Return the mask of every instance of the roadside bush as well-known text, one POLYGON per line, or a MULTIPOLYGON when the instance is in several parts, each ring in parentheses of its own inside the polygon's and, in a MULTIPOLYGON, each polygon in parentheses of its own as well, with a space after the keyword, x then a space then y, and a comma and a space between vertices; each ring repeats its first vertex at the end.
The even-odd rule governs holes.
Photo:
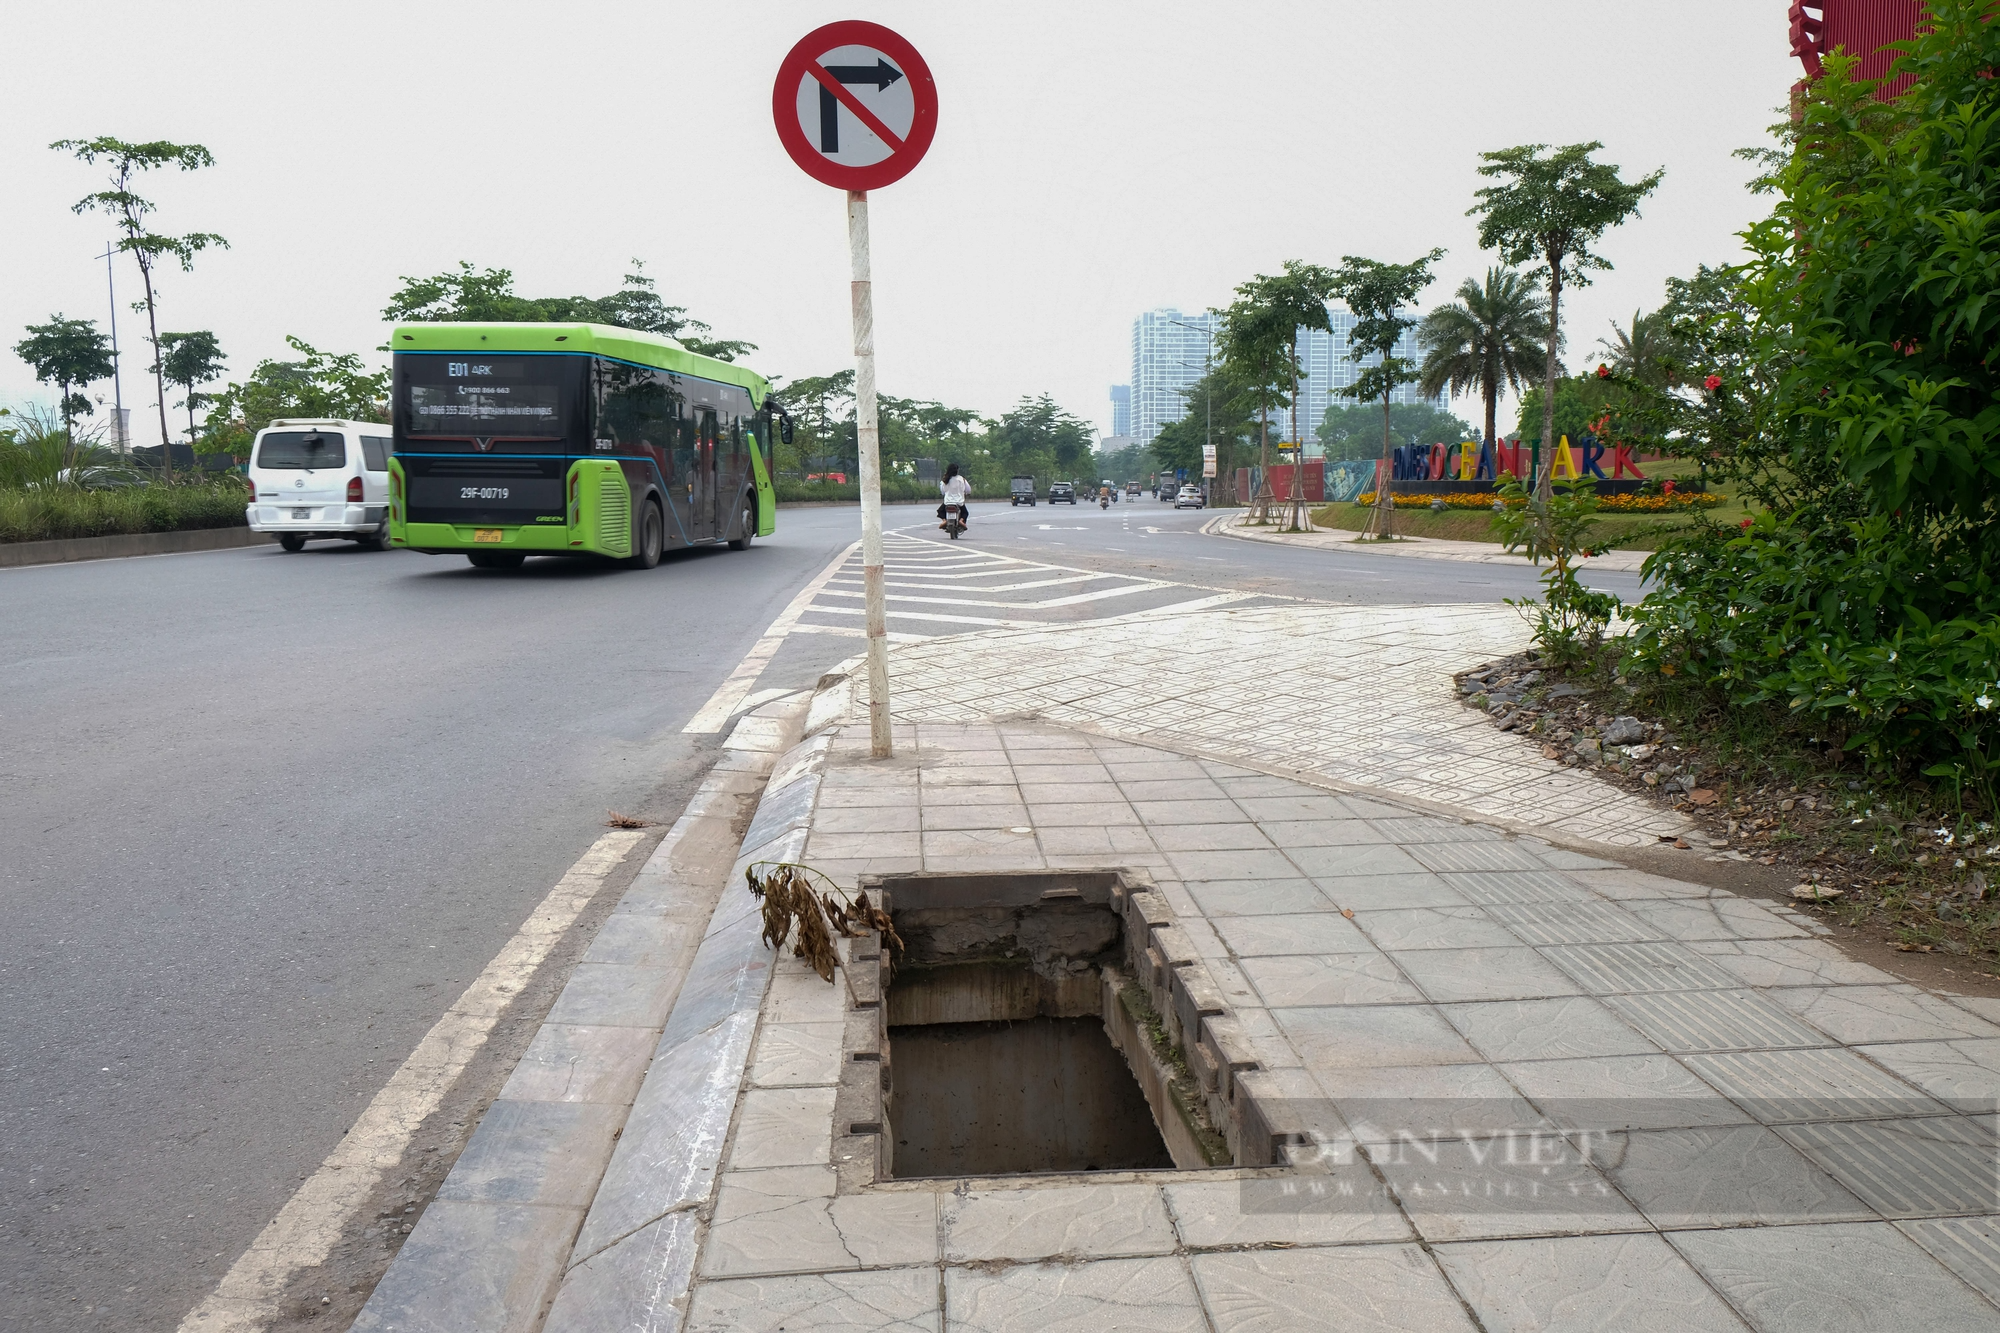
POLYGON ((1493 514, 1492 526, 1508 551, 1522 550, 1536 565, 1548 560, 1541 599, 1507 599, 1533 624, 1535 640, 1558 668, 1573 669, 1588 660, 1603 643, 1607 627, 1621 606, 1617 596, 1586 587, 1577 576, 1580 561, 1610 548, 1590 541, 1598 501, 1591 482, 1555 482, 1547 500, 1529 493, 1511 476, 1498 492, 1502 507, 1493 514))
POLYGON ((0 487, 0 542, 37 541, 136 533, 244 526, 247 491, 241 479, 233 476, 220 479, 96 490, 67 487, 25 489, 0 487))

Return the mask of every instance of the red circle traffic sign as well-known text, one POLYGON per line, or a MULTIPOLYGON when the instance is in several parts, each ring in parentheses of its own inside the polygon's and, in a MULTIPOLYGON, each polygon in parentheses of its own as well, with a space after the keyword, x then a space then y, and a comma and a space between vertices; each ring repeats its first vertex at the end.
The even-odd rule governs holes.
POLYGON ((937 92, 930 70, 912 45, 891 29, 867 21, 842 21, 820 27, 799 41, 781 64, 773 91, 773 115, 779 137, 790 156, 809 176, 832 187, 856 191, 878 189, 899 180, 917 165, 930 145, 937 125, 937 92))

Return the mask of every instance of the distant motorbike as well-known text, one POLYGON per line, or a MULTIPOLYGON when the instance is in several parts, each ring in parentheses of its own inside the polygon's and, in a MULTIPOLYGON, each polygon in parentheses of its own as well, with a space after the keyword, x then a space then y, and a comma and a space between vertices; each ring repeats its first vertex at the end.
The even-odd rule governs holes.
POLYGON ((953 505, 946 505, 945 528, 951 540, 957 540, 965 528, 965 512, 963 506, 953 505))
POLYGON ((1110 502, 1109 496, 1100 495, 1100 508, 1104 510, 1108 510, 1110 502))

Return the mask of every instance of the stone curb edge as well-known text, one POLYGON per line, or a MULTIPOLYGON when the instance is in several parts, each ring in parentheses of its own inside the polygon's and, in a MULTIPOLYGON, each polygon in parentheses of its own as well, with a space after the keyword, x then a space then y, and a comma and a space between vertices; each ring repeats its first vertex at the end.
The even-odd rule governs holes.
POLYGON ((193 529, 0 544, 0 568, 19 568, 102 559, 240 548, 272 542, 271 536, 239 526, 206 529, 193 529))

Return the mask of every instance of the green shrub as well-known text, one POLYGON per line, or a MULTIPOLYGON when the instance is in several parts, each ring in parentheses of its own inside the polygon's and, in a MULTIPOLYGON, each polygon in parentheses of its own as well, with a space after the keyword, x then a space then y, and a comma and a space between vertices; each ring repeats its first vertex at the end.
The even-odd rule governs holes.
POLYGON ((0 487, 0 542, 40 541, 122 534, 244 526, 247 491, 240 478, 232 476, 220 479, 97 490, 62 487, 25 489, 0 487))

